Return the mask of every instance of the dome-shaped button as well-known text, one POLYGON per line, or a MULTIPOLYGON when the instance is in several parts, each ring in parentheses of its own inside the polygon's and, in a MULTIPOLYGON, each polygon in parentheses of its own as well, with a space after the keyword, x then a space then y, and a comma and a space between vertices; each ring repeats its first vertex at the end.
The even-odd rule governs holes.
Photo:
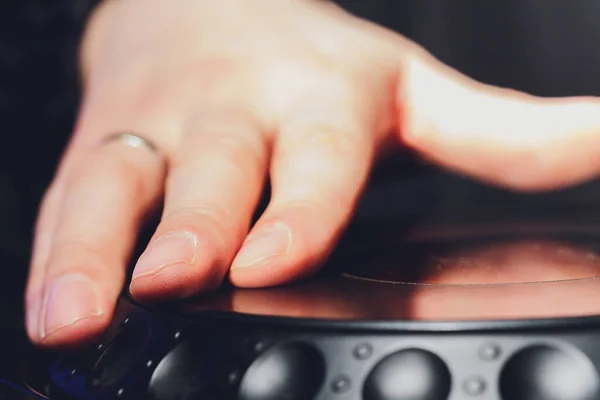
POLYGON ((363 394, 365 400, 447 400, 451 389, 451 378, 450 371, 442 360, 433 353, 419 349, 406 349, 395 353, 385 358, 371 371, 364 385, 363 394))
POLYGON ((319 351, 307 343, 295 342, 273 348, 265 352, 251 365, 243 379, 240 388, 240 400, 312 400, 323 385, 325 374, 325 363, 319 351))
POLYGON ((191 342, 185 342, 179 345, 163 358, 157 366, 151 378, 147 396, 147 400, 195 400, 210 397, 213 384, 217 378, 222 367, 222 356, 218 344, 208 338, 191 342))
POLYGON ((500 379, 500 391, 503 399, 508 400, 594 400, 600 398, 600 382, 597 372, 590 361, 586 359, 584 355, 578 356, 547 345, 537 345, 520 351, 510 358, 504 367, 500 379))

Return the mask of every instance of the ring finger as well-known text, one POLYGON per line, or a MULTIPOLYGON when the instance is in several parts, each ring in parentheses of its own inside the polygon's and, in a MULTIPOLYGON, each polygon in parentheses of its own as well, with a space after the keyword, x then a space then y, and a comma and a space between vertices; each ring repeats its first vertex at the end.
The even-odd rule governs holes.
POLYGON ((259 122, 251 114, 233 109, 217 110, 212 109, 196 114, 187 125, 179 148, 174 155, 166 187, 165 206, 162 219, 152 240, 135 267, 130 290, 133 296, 142 301, 154 301, 185 297, 217 287, 225 275, 235 254, 248 230, 255 207, 260 197, 268 163, 267 143, 259 122))
POLYGON ((114 304, 121 289, 126 264, 141 220, 150 209, 161 192, 164 163, 152 147, 138 137, 130 135, 119 135, 93 143, 73 145, 66 158, 69 162, 62 168, 40 217, 41 224, 36 234, 39 240, 32 264, 27 291, 28 332, 34 342, 50 345, 73 344, 99 333, 111 317, 114 304))

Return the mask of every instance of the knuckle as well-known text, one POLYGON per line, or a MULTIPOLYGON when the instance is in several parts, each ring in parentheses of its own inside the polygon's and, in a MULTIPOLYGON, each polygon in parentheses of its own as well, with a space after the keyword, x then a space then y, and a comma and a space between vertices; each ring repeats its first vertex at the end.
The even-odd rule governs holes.
POLYGON ((245 87, 244 74, 245 64, 235 62, 229 57, 220 58, 210 57, 205 57, 198 60, 185 60, 158 79, 154 79, 155 83, 146 82, 148 79, 141 83, 134 99, 139 99, 139 104, 147 104, 150 111, 164 112, 164 110, 177 110, 177 105, 186 107, 192 104, 203 105, 231 98, 232 93, 241 93, 241 88, 245 87), (199 98, 198 93, 202 94, 199 98))
POLYGON ((246 166, 255 164, 264 158, 263 151, 257 143, 257 138, 238 134, 228 134, 231 132, 218 129, 213 129, 203 132, 199 132, 198 137, 193 139, 191 144, 183 142, 185 147, 173 158, 172 167, 175 169, 190 166, 194 167, 200 163, 205 164, 218 163, 219 166, 224 162, 229 165, 246 166))
POLYGON ((173 87, 177 90, 184 90, 189 91, 190 87, 196 90, 202 90, 201 93, 210 94, 216 91, 226 83, 231 81, 231 78, 239 75, 241 68, 240 64, 236 62, 230 57, 207 57, 194 62, 189 62, 182 64, 177 72, 177 84, 173 87))
POLYGON ((174 174, 170 175, 169 184, 178 187, 200 175, 213 171, 212 175, 238 181, 243 180, 240 184, 247 179, 260 180, 265 172, 267 155, 265 142, 258 131, 250 131, 247 125, 224 121, 219 120, 207 123, 202 122, 198 129, 193 130, 194 134, 182 141, 180 150, 176 152, 171 163, 171 168, 174 174))
POLYGON ((362 136, 352 131, 350 128, 344 129, 327 128, 325 127, 319 131, 316 131, 311 134, 307 135, 307 142, 332 154, 345 155, 353 155, 366 145, 365 141, 361 141, 362 136))
MULTIPOLYGON (((368 172, 374 150, 374 142, 362 135, 348 133, 333 129, 323 128, 325 129, 312 129, 308 132, 287 143, 285 148, 277 158, 277 164, 278 176, 292 176, 297 182, 305 182, 306 196, 332 197, 337 205, 341 200, 345 205, 349 200, 349 196, 353 196, 368 172)), ((281 183, 292 191, 299 191, 286 182, 281 183)))
POLYGON ((48 261, 48 274, 52 276, 59 276, 68 273, 80 273, 96 281, 102 281, 106 280, 108 262, 100 249, 95 245, 81 238, 64 239, 54 244, 51 255, 48 261))
POLYGON ((263 174, 263 167, 265 163, 265 152, 256 145, 252 140, 238 136, 225 136, 216 139, 215 149, 212 156, 216 158, 215 166, 218 163, 224 166, 224 174, 227 170, 230 177, 257 177, 263 174))
POLYGON ((287 199, 283 200, 284 207, 299 208, 309 210, 320 215, 331 215, 335 220, 340 215, 345 215, 353 209, 357 196, 357 190, 348 190, 344 185, 336 184, 305 184, 289 190, 286 195, 287 199))
POLYGON ((341 214, 347 214, 346 207, 339 207, 339 204, 330 202, 329 198, 309 199, 296 199, 283 201, 275 205, 269 213, 275 219, 279 218, 284 219, 296 219, 300 225, 308 225, 317 230, 317 226, 322 228, 327 229, 335 225, 342 219, 341 214))
POLYGON ((145 59, 136 62, 96 81, 88 87, 85 111, 99 117, 106 117, 103 110, 107 110, 109 118, 128 121, 132 117, 142 120, 155 121, 159 119, 168 120, 181 117, 179 110, 184 109, 192 102, 198 103, 198 93, 202 93, 201 99, 218 99, 228 95, 229 89, 239 87, 243 67, 229 58, 205 57, 199 60, 186 60, 173 66, 169 66, 157 76, 145 59))
POLYGON ((272 77, 268 81, 271 88, 284 87, 295 89, 291 92, 299 95, 295 98, 298 100, 297 106, 306 109, 315 109, 312 102, 303 102, 299 101, 305 95, 314 99, 314 90, 318 89, 323 96, 334 97, 340 100, 347 99, 354 89, 352 83, 351 75, 352 70, 338 60, 327 55, 315 53, 308 54, 304 53, 300 56, 287 56, 279 57, 273 62, 263 66, 266 72, 264 76, 272 77))
POLYGON ((209 242, 219 248, 224 249, 228 247, 232 241, 232 232, 236 231, 233 221, 233 217, 232 213, 219 205, 206 202, 195 204, 194 207, 181 208, 164 215, 160 228, 161 234, 174 231, 189 231, 209 242))
POLYGON ((165 94, 165 85, 158 80, 151 80, 147 78, 151 74, 147 67, 137 68, 131 66, 124 68, 117 73, 104 77, 88 84, 83 105, 81 112, 80 125, 85 130, 95 130, 95 124, 102 123, 105 119, 118 120, 127 120, 131 118, 145 118, 162 114, 173 107, 167 103, 168 98, 165 94))
POLYGON ((347 165, 349 160, 353 159, 355 160, 364 155, 363 152, 370 147, 369 141, 365 140, 364 136, 349 128, 338 128, 325 125, 316 125, 311 127, 304 132, 298 134, 292 142, 290 150, 302 149, 306 157, 310 157, 319 162, 337 165, 342 164, 347 165))
POLYGON ((248 161, 248 159, 254 159, 261 158, 257 149, 257 147, 253 142, 255 141, 240 135, 232 135, 230 136, 220 136, 215 139, 215 154, 218 154, 225 159, 230 160, 237 164, 242 164, 247 165, 242 161, 248 161))
POLYGON ((281 202, 277 205, 276 213, 280 214, 287 213, 316 214, 320 214, 326 211, 327 207, 325 202, 317 200, 305 199, 299 200, 289 200, 281 202))
POLYGON ((318 247, 334 239, 342 229, 346 220, 346 216, 350 212, 346 209, 322 200, 295 199, 280 202, 274 205, 265 216, 261 219, 261 224, 268 225, 275 221, 282 221, 296 234, 304 237, 318 247))

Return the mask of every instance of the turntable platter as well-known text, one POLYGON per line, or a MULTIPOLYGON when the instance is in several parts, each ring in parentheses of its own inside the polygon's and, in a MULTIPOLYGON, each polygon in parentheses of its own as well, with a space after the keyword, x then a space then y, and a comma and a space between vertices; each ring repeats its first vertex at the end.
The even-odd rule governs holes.
POLYGON ((475 321, 566 318, 600 315, 600 255, 599 229, 576 227, 546 227, 538 225, 529 227, 463 228, 459 231, 437 229, 396 236, 385 234, 385 241, 373 237, 366 246, 354 242, 330 262, 321 274, 307 281, 271 289, 247 289, 227 288, 184 305, 184 313, 220 312, 261 316, 344 321, 475 321))

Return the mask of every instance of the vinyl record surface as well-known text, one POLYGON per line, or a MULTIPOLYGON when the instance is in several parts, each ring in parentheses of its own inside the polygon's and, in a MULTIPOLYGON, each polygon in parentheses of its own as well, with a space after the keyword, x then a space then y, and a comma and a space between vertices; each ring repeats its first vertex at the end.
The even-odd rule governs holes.
POLYGON ((246 289, 228 288, 184 304, 179 311, 187 315, 219 314, 233 316, 287 318, 299 323, 318 322, 360 322, 408 324, 422 322, 470 322, 482 325, 493 322, 522 320, 534 324, 536 320, 580 318, 600 315, 600 225, 580 224, 571 225, 537 222, 524 224, 490 224, 475 226, 423 228, 391 234, 393 227, 387 224, 354 230, 359 233, 346 239, 340 251, 320 273, 311 279, 276 288, 262 289, 246 289))

